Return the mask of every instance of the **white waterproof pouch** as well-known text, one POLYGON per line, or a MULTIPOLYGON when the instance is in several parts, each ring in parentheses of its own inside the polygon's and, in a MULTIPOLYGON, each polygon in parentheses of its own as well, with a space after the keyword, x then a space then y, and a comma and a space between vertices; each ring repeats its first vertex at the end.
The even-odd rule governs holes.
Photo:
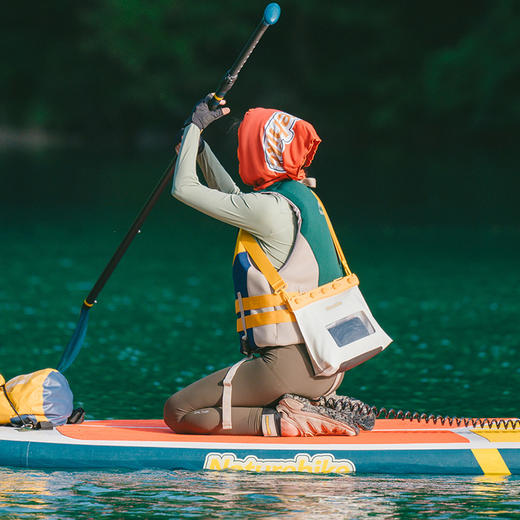
POLYGON ((329 283, 307 292, 288 294, 285 290, 287 285, 272 265, 265 254, 254 240, 244 244, 247 252, 267 279, 275 294, 280 295, 288 310, 293 314, 304 339, 316 376, 328 376, 351 369, 369 359, 386 348, 392 341, 375 320, 358 287, 359 279, 350 270, 324 207, 318 197, 316 196, 326 218, 335 248, 346 275, 329 283))
POLYGON ((351 275, 295 297, 289 297, 287 305, 293 313, 304 338, 316 375, 327 376, 351 369, 369 359, 387 347, 392 341, 375 320, 359 289, 356 275, 351 275))

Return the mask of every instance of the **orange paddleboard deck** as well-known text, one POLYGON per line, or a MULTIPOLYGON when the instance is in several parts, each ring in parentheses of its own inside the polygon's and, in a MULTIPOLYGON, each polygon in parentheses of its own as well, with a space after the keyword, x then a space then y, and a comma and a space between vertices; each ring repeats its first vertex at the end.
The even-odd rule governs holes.
POLYGON ((377 420, 374 430, 361 433, 356 437, 340 436, 302 437, 294 438, 224 435, 187 435, 174 433, 160 420, 122 420, 88 421, 78 425, 64 425, 51 430, 22 431, 12 427, 0 427, 0 465, 36 468, 71 469, 101 468, 112 469, 120 468, 139 469, 145 468, 230 471, 331 473, 436 474, 499 475, 520 474, 520 428, 459 427, 395 419, 377 420))

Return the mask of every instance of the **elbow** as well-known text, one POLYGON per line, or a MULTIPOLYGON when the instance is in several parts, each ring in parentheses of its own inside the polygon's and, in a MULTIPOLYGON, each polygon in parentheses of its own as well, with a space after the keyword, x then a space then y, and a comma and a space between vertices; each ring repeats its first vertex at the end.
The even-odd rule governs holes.
POLYGON ((173 198, 179 199, 182 195, 183 187, 183 183, 179 182, 179 178, 178 180, 175 175, 174 177, 170 193, 173 198))
POLYGON ((172 197, 182 202, 183 200, 182 193, 182 189, 180 189, 174 185, 172 188, 170 193, 172 197))
POLYGON ((189 202, 190 198, 190 193, 189 187, 176 185, 174 184, 170 193, 172 197, 185 204, 189 202))

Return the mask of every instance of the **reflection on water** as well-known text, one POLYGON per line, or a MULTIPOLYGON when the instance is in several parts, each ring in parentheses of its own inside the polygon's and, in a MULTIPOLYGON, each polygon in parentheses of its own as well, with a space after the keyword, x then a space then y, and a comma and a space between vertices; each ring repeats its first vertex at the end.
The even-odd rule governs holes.
POLYGON ((498 479, 485 477, 469 478, 458 477, 398 478, 390 476, 316 476, 293 474, 268 475, 237 473, 140 471, 136 472, 52 472, 0 469, 0 514, 2 518, 149 518, 188 518, 199 517, 228 518, 266 518, 281 515, 285 518, 298 519, 320 518, 335 519, 351 518, 362 519, 375 517, 386 518, 515 518, 520 508, 520 479, 512 477, 498 479))

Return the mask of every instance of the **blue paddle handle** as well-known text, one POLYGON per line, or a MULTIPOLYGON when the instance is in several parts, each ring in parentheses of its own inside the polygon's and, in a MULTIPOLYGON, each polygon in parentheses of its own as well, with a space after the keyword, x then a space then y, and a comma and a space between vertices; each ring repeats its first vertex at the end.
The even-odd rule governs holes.
POLYGON ((244 47, 230 69, 226 73, 217 88, 213 97, 208 103, 210 110, 215 110, 228 92, 234 84, 240 71, 267 29, 269 27, 277 22, 280 16, 281 9, 279 5, 273 2, 267 5, 264 11, 262 18, 260 22, 244 47))
POLYGON ((274 25, 278 20, 280 16, 281 10, 280 5, 274 2, 267 5, 264 11, 263 22, 267 25, 274 25))

